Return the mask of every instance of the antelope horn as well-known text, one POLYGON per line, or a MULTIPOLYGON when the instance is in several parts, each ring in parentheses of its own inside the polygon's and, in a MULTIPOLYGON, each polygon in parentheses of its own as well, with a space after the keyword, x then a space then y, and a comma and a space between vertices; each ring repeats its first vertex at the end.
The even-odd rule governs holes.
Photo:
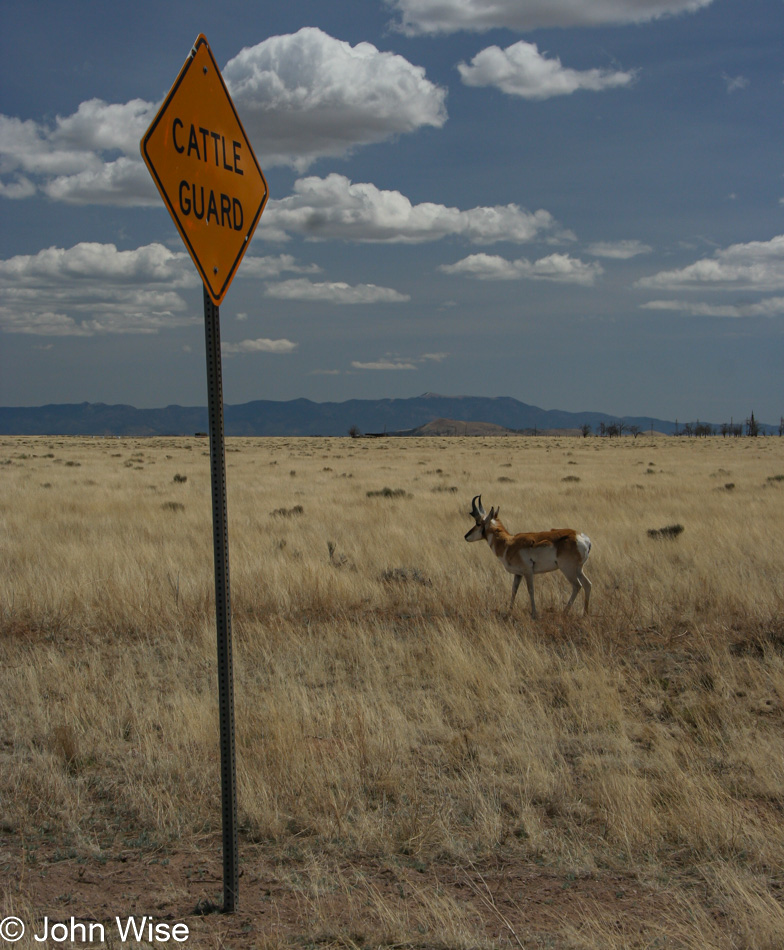
POLYGON ((473 498, 472 503, 472 507, 471 516, 475 518, 480 517, 484 520, 485 512, 481 500, 481 495, 478 495, 473 498))

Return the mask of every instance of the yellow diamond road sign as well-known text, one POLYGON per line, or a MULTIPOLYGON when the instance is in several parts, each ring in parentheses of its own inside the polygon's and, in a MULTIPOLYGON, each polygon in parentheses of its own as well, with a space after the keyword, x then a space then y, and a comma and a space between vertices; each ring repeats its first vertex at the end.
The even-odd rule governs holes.
POLYGON ((200 34, 189 57, 157 114, 141 141, 142 156, 200 274, 209 295, 217 306, 221 303, 254 233, 268 197, 267 184, 206 39, 200 34))

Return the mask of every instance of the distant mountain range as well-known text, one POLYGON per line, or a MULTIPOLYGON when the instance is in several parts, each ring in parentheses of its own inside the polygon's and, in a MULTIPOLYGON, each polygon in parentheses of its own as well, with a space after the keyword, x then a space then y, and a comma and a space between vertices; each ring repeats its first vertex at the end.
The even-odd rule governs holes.
MULTIPOLYGON (((345 436, 353 428, 364 434, 408 434, 437 420, 447 421, 458 435, 470 433, 466 423, 481 422, 516 432, 579 429, 587 423, 595 433, 600 426, 621 422, 627 427, 636 425, 643 432, 652 430, 667 434, 676 432, 676 423, 650 417, 618 417, 596 412, 572 412, 542 409, 508 397, 447 396, 427 393, 417 397, 318 403, 303 398, 287 401, 259 401, 224 406, 224 423, 226 436, 345 436)), ((138 409, 132 406, 83 403, 28 407, 0 407, 0 435, 56 435, 117 436, 190 435, 208 430, 207 407, 184 407, 175 405, 153 409, 138 409)), ((773 434, 774 426, 760 425, 760 430, 773 434)))

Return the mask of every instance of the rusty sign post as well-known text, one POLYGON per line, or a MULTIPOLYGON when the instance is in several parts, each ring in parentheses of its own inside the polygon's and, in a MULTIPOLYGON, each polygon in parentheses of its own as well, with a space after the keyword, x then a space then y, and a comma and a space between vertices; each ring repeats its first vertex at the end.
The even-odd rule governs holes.
POLYGON ((219 308, 254 233, 268 197, 268 186, 205 37, 200 34, 170 91, 141 141, 142 156, 203 281, 213 525, 218 670, 223 846, 224 912, 234 912, 238 898, 237 799, 227 511, 219 308))

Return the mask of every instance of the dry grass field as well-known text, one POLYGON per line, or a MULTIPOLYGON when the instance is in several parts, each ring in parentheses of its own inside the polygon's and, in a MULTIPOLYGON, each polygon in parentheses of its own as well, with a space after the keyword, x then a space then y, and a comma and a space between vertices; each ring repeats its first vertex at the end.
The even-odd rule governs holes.
POLYGON ((558 950, 781 950, 784 930, 784 438, 640 438, 229 439, 227 445, 241 870, 238 913, 202 914, 222 893, 216 673, 208 445, 201 439, 1 438, 0 453, 0 898, 3 911, 29 922, 20 949, 41 946, 30 933, 44 921, 97 920, 136 914, 189 925, 189 947, 274 948, 554 948, 558 950), (574 526, 591 537, 592 614, 561 613, 570 588, 560 573, 537 577, 538 623, 530 619, 525 584, 509 616, 510 580, 485 544, 465 544, 471 496, 480 493, 512 532, 574 526), (648 529, 683 525, 678 537, 649 537, 648 529))

